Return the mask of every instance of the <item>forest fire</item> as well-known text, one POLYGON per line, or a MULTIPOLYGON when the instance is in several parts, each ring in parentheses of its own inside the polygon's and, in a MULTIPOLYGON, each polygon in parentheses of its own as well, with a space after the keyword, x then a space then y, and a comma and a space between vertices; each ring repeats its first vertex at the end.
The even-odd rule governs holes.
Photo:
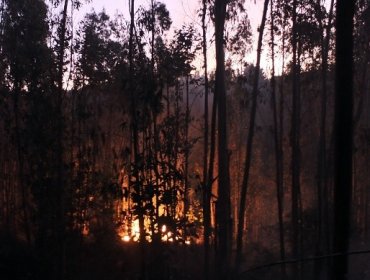
MULTIPOLYGON (((118 231, 118 235, 123 242, 139 242, 140 240, 140 231, 139 222, 138 220, 134 220, 130 229, 129 229, 124 230, 118 231), (128 234, 128 232, 131 232, 131 235, 128 234)), ((161 241, 164 242, 179 242, 180 240, 179 236, 175 236, 170 230, 169 232, 166 225, 162 225, 161 230, 161 241)), ((186 237, 181 243, 185 244, 186 245, 192 245, 191 241, 189 237, 186 237)), ((153 239, 150 233, 146 238, 147 242, 151 243, 153 239)), ((86 236, 88 233, 87 231, 86 236)))
POLYGON ((182 18, 177 0, 130 0, 124 5, 119 1, 83 0, 0 0, 0 279, 55 280, 137 279, 220 280, 262 279, 339 280, 370 279, 370 159, 370 1, 338 0, 299 1, 295 0, 187 0, 195 9, 182 18), (129 10, 111 13, 113 3, 129 10), (97 3, 108 6, 97 13, 97 3))
MULTIPOLYGON (((131 226, 129 225, 122 226, 118 231, 118 235, 123 242, 140 242, 140 231, 139 220, 135 219, 131 224, 131 226)), ((179 242, 187 245, 191 245, 190 237, 184 237, 186 238, 181 237, 181 230, 179 234, 175 234, 171 231, 167 229, 169 228, 163 223, 159 232, 160 236, 160 240, 163 242, 179 242)), ((146 232, 146 242, 152 243, 153 239, 153 235, 158 234, 158 230, 155 230, 154 233, 149 230, 151 224, 147 223, 145 224, 146 232)), ((87 236, 89 232, 87 228, 84 228, 83 235, 87 236)))
POLYGON ((134 220, 130 225, 125 225, 118 230, 118 234, 122 241, 127 242, 133 241, 136 242, 140 240, 140 231, 139 222, 138 220, 134 220))

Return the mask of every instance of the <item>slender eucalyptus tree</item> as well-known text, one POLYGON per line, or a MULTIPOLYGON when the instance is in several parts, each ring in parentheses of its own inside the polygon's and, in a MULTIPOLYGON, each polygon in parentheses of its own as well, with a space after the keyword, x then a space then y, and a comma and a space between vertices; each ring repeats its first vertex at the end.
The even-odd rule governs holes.
MULTIPOLYGON (((292 5, 292 32, 291 36, 292 52, 292 114, 291 121, 292 125, 291 148, 292 152, 291 161, 292 182, 291 185, 292 229, 292 247, 293 257, 297 258, 301 257, 301 237, 302 232, 301 229, 302 225, 301 200, 301 169, 300 130, 301 113, 300 112, 301 105, 300 100, 299 80, 300 76, 300 50, 299 43, 298 16, 297 17, 298 9, 298 4, 297 0, 293 0, 292 5)), ((296 274, 297 279, 300 279, 301 275, 301 265, 298 263, 296 274)))
POLYGON ((56 257, 58 258, 55 279, 64 279, 65 273, 65 198, 65 186, 64 153, 63 139, 64 135, 63 104, 63 99, 64 89, 63 84, 65 60, 65 55, 67 43, 67 19, 68 7, 70 0, 64 0, 60 24, 58 30, 58 37, 57 60, 56 62, 57 66, 57 86, 56 109, 57 113, 56 128, 57 145, 56 149, 57 157, 57 175, 56 179, 57 189, 57 207, 55 215, 57 220, 56 233, 56 244, 58 244, 56 257))
POLYGON ((224 31, 227 3, 229 1, 223 0, 216 0, 214 5, 215 15, 215 34, 216 56, 216 70, 215 93, 217 97, 218 111, 218 197, 216 213, 217 229, 217 255, 218 279, 228 279, 229 275, 231 240, 232 236, 231 229, 230 189, 229 160, 227 141, 227 115, 226 98, 225 75, 224 31))
MULTIPOLYGON (((282 123, 279 128, 278 117, 278 113, 276 97, 276 89, 275 66, 275 25, 273 15, 274 17, 274 0, 271 0, 270 7, 270 25, 271 47, 272 72, 271 73, 271 95, 273 115, 274 136, 274 140, 276 172, 276 182, 278 213, 279 233, 280 253, 280 257, 283 262, 285 259, 285 239, 284 220, 283 216, 284 206, 283 202, 284 190, 283 165, 282 147, 283 145, 281 137, 278 136, 283 132, 280 130, 282 123)), ((282 279, 286 278, 286 268, 284 263, 282 266, 282 279)))
MULTIPOLYGON (((321 99, 320 120, 319 145, 317 171, 317 196, 318 218, 318 222, 317 229, 318 227, 317 248, 317 255, 320 255, 324 252, 328 252, 330 246, 329 237, 329 197, 328 186, 327 145, 327 116, 328 94, 328 88, 329 48, 330 44, 334 5, 334 0, 331 0, 326 26, 322 25, 324 21, 321 15, 326 14, 321 12, 316 14, 320 29, 321 35, 320 41, 321 55, 321 99)), ((317 266, 316 271, 318 279, 321 268, 321 265, 316 262, 315 265, 317 266)), ((321 1, 317 1, 317 6, 321 8, 321 1)))
POLYGON ((253 143, 255 129, 257 106, 257 101, 259 78, 262 47, 262 41, 269 1, 270 0, 265 0, 261 22, 259 29, 259 35, 257 49, 257 60, 253 79, 252 100, 252 108, 249 126, 249 132, 246 145, 245 164, 244 168, 243 179, 241 189, 238 222, 237 241, 235 265, 235 269, 236 273, 238 273, 242 260, 243 238, 244 227, 247 190, 249 181, 250 171, 252 161, 253 143))
POLYGON ((210 203, 212 190, 211 183, 208 177, 208 165, 209 131, 209 109, 208 100, 209 91, 207 51, 207 27, 206 23, 207 9, 207 0, 202 0, 202 47, 204 74, 204 135, 203 158, 203 180, 202 184, 203 188, 203 213, 204 217, 203 221, 204 233, 204 275, 205 279, 209 279, 210 245, 210 230, 211 226, 210 219, 210 203))

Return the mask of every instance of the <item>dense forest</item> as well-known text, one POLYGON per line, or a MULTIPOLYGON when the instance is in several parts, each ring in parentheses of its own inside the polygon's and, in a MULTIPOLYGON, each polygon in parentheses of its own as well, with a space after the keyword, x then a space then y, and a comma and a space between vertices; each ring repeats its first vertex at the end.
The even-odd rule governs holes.
POLYGON ((161 1, 151 0, 144 5, 128 0, 128 10, 114 15, 92 10, 77 22, 76 15, 90 0, 0 0, 0 279, 54 280, 133 279, 234 279, 355 280, 370 279, 370 37, 370 0, 259 0, 255 10, 247 9, 246 0, 198 0, 198 9, 193 23, 174 29, 169 9, 161 1), (250 14, 260 13, 257 30, 251 27, 250 14), (254 57, 254 63, 247 62, 247 57, 254 57))

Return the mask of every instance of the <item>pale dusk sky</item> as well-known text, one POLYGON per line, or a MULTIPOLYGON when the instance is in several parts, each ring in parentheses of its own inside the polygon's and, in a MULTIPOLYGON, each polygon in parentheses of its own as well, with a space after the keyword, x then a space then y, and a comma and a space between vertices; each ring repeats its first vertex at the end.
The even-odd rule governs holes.
MULTIPOLYGON (((201 6, 201 0, 157 0, 165 4, 170 13, 170 16, 173 22, 172 27, 174 29, 179 28, 184 24, 192 23, 200 27, 201 22, 199 17, 197 17, 196 12, 201 6)), ((129 11, 129 0, 92 0, 91 2, 82 6, 79 11, 75 13, 77 21, 81 20, 84 14, 89 13, 93 8, 96 12, 100 12, 104 8, 107 13, 111 16, 114 16, 117 12, 124 15, 128 20, 129 18, 128 9, 129 11)), ((251 24, 253 36, 253 48, 254 50, 257 38, 257 28, 261 19, 263 0, 246 0, 245 7, 246 7, 251 24)), ((135 0, 135 11, 139 6, 150 7, 150 0, 135 0)), ((211 58, 214 56, 214 51, 212 46, 209 47, 209 65, 212 69, 215 65, 214 59, 211 58)), ((255 58, 255 52, 253 51, 247 55, 247 61, 254 64, 255 58)), ((202 63, 199 61, 194 63, 197 68, 201 67, 202 63)), ((262 67, 266 69, 267 66, 262 62, 262 67)), ((211 33, 207 36, 210 37, 211 33)))
MULTIPOLYGON (((168 10, 169 10, 171 18, 172 18, 174 27, 180 27, 184 23, 188 23, 193 22, 198 19, 196 19, 196 11, 201 5, 201 0, 160 0, 159 2, 166 4, 168 10)), ((115 14, 117 10, 121 13, 123 13, 128 16, 128 0, 93 0, 88 4, 84 4, 84 5, 80 12, 85 13, 89 11, 93 8, 98 12, 105 8, 107 13, 111 15, 115 14)), ((253 27, 256 23, 260 21, 261 13, 262 0, 246 0, 246 6, 248 10, 248 14, 250 18, 253 27)), ((135 0, 135 9, 141 5, 149 7, 150 3, 150 0, 135 0)))

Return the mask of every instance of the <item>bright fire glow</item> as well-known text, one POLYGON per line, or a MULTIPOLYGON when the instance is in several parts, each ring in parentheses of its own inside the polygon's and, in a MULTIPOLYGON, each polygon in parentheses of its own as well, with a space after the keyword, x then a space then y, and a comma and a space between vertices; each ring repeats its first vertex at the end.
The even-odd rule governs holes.
MULTIPOLYGON (((132 241, 136 242, 140 240, 140 231, 139 220, 137 219, 133 221, 132 221, 130 229, 131 229, 131 232, 128 228, 129 226, 126 227, 121 229, 118 233, 122 241, 127 242, 132 241)), ((146 238, 147 241, 151 243, 152 239, 150 235, 147 235, 146 238)))
POLYGON ((140 234, 139 220, 137 219, 133 221, 132 226, 132 230, 134 235, 139 234, 140 234))
POLYGON ((161 229, 162 233, 162 235, 161 240, 165 242, 172 242, 174 241, 173 234, 170 230, 169 232, 166 225, 162 225, 161 229))
POLYGON ((121 241, 128 242, 130 241, 130 237, 128 235, 124 235, 121 239, 123 240, 121 241))
MULTIPOLYGON (((136 219, 131 222, 132 223, 127 223, 126 226, 122 227, 118 234, 120 238, 123 242, 138 242, 140 239, 140 232, 139 221, 140 220, 136 219)), ((178 235, 171 231, 169 229, 166 224, 162 224, 160 227, 161 239, 162 242, 172 242, 170 243, 181 240, 180 239, 178 235)), ((146 234, 145 239, 146 237, 147 242, 152 242, 152 237, 149 231, 147 230, 146 229, 146 234)), ((190 245, 191 243, 192 242, 188 239, 187 239, 183 241, 186 245, 190 245)), ((158 233, 158 229, 154 229, 154 233, 158 233)), ((150 224, 145 224, 146 228, 150 226, 150 224)), ((144 222, 148 223, 148 221, 144 222)))
POLYGON ((82 235, 87 236, 89 233, 89 228, 87 224, 85 222, 83 225, 82 231, 82 235))
POLYGON ((167 229, 166 225, 163 225, 161 229, 161 230, 164 234, 167 230, 167 229))

